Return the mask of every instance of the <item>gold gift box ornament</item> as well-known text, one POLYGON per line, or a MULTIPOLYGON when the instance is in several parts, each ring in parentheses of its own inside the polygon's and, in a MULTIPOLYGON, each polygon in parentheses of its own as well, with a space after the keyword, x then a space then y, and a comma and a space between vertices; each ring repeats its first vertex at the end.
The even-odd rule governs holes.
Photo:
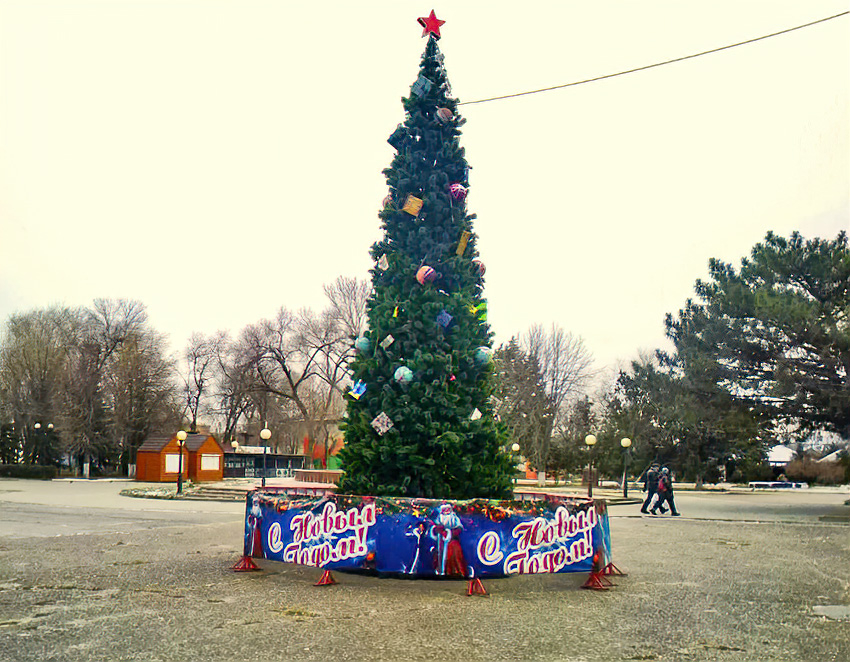
POLYGON ((412 195, 408 195, 402 208, 402 210, 414 216, 418 215, 423 206, 423 200, 416 197, 412 195))
POLYGON ((471 235, 470 231, 462 231, 456 252, 457 256, 462 256, 466 248, 471 235))

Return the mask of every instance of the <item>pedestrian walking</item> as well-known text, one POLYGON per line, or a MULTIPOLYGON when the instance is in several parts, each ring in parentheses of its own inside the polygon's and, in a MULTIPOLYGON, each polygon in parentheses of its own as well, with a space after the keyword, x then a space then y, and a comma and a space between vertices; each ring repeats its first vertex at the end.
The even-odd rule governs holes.
POLYGON ((656 504, 650 511, 653 515, 657 514, 657 510, 663 507, 666 501, 669 505, 672 516, 680 516, 676 509, 673 498, 673 483, 669 468, 663 467, 657 481, 656 491, 658 496, 658 500, 656 504))
MULTIPOLYGON (((656 495, 658 478, 660 474, 659 463, 652 463, 644 476, 643 491, 647 493, 645 500, 641 508, 641 513, 648 514, 649 509, 652 505, 653 499, 656 495)), ((666 512, 665 508, 662 512, 666 512)))

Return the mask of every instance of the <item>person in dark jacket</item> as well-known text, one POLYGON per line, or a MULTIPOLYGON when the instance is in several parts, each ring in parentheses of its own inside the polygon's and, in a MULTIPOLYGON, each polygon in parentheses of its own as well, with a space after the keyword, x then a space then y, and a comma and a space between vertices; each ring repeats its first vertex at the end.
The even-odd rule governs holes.
POLYGON ((672 478, 668 467, 663 467, 657 481, 656 491, 658 495, 658 500, 656 504, 651 510, 651 514, 656 515, 659 508, 663 508, 665 501, 669 504, 672 516, 679 516, 680 514, 676 509, 673 498, 673 487, 672 478))
MULTIPOLYGON (((656 494, 656 490, 659 474, 660 476, 659 463, 652 463, 649 468, 644 477, 643 491, 647 493, 646 498, 641 508, 641 513, 648 514, 653 498, 656 494)), ((665 508, 662 512, 666 512, 665 508)))

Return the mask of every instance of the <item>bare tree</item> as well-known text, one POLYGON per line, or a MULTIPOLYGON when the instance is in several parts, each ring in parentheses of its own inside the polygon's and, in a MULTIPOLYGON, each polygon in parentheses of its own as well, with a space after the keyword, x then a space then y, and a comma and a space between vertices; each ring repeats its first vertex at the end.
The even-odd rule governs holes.
POLYGON ((7 320, 0 347, 0 414, 3 418, 2 423, 7 426, 8 456, 27 463, 49 464, 57 461, 61 451, 61 438, 55 433, 46 436, 45 430, 52 423, 58 423, 62 402, 62 384, 73 348, 78 343, 83 314, 82 310, 63 307, 51 307, 13 315, 7 320))
POLYGON ((341 331, 353 340, 365 329, 367 322, 367 304, 372 288, 368 281, 340 276, 332 283, 323 287, 324 292, 330 302, 329 313, 338 324, 341 331))
POLYGON ((569 401, 581 394, 583 388, 592 376, 592 358, 581 339, 553 324, 548 332, 540 325, 533 325, 520 342, 514 339, 497 353, 500 379, 504 382, 497 391, 499 398, 497 411, 507 423, 520 443, 523 452, 531 461, 538 473, 538 484, 545 485, 545 475, 553 435, 566 421, 569 401))
POLYGON ((117 350, 106 372, 105 391, 110 411, 110 426, 121 456, 122 464, 134 463, 136 450, 154 430, 176 429, 180 422, 180 413, 178 403, 179 389, 175 380, 176 370, 172 360, 166 357, 164 336, 146 327, 131 333, 117 350))
POLYGON ((133 334, 137 333, 148 320, 144 306, 138 301, 95 299, 92 308, 84 311, 83 319, 79 341, 70 354, 63 391, 63 408, 62 427, 68 438, 68 445, 71 452, 82 457, 84 475, 88 475, 89 462, 92 457, 103 459, 110 451, 110 439, 107 433, 108 415, 104 391, 104 378, 106 366, 118 348, 133 334))
POLYGON ((250 353, 251 363, 262 389, 292 403, 297 409, 307 426, 310 439, 315 439, 315 416, 309 405, 308 393, 311 380, 318 378, 320 355, 324 345, 306 347, 299 316, 282 307, 275 318, 263 320, 246 328, 243 333, 243 339, 250 353))
POLYGON ((6 417, 15 421, 13 433, 5 435, 20 446, 20 459, 26 462, 55 463, 63 450, 81 460, 85 474, 91 458, 109 464, 127 444, 136 445, 146 436, 146 428, 158 420, 151 403, 161 400, 173 391, 173 376, 170 365, 163 357, 162 339, 147 326, 144 306, 137 301, 97 299, 89 309, 50 308, 13 316, 8 320, 5 334, 0 346, 0 403, 6 417))
POLYGON ((186 399, 186 406, 183 412, 188 411, 190 424, 190 432, 197 433, 197 424, 205 393, 209 392, 209 380, 212 378, 217 354, 217 337, 208 338, 197 332, 192 334, 184 354, 184 358, 186 362, 186 372, 184 376, 184 391, 186 399))
MULTIPOLYGON (((241 423, 244 433, 250 436, 267 422, 272 432, 271 445, 295 453, 302 438, 307 437, 312 445, 323 445, 327 454, 332 430, 344 410, 343 394, 349 380, 347 366, 353 355, 354 338, 361 333, 366 323, 366 306, 370 290, 369 283, 352 278, 340 277, 324 288, 330 305, 318 314, 308 309, 295 313, 282 307, 273 319, 262 320, 245 328, 235 342, 223 333, 214 338, 197 338, 186 355, 191 362, 187 390, 187 402, 205 393, 213 393, 216 404, 211 408, 223 425, 223 438, 228 441, 234 438, 241 423), (207 365, 202 359, 210 351, 215 357, 213 364, 207 365), (193 374, 202 376, 204 383, 192 378, 193 374)), ((189 411, 198 404, 190 401, 189 411)))
POLYGON ((344 385, 348 379, 347 366, 352 356, 353 342, 365 324, 368 289, 366 284, 355 279, 340 278, 324 289, 330 301, 330 307, 318 315, 307 309, 295 314, 281 307, 275 319, 262 321, 247 328, 243 334, 243 341, 249 349, 256 376, 264 390, 288 401, 297 409, 312 445, 324 445, 326 457, 330 447, 330 430, 342 414, 344 385))
POLYGON ((250 349, 246 343, 233 341, 227 333, 219 333, 213 344, 215 357, 214 374, 214 397, 216 404, 212 411, 219 416, 223 426, 222 439, 225 443, 235 440, 236 433, 240 420, 256 410, 256 401, 252 396, 260 390, 261 386, 252 365, 252 357, 250 349))
POLYGON ((525 344, 529 355, 533 357, 539 367, 542 385, 549 409, 548 416, 543 420, 542 433, 539 438, 538 455, 541 461, 538 477, 539 484, 545 484, 545 471, 552 437, 555 430, 562 427, 568 416, 567 404, 570 399, 577 397, 592 375, 592 356, 585 346, 581 338, 563 330, 560 326, 553 324, 548 333, 539 325, 533 325, 525 337, 525 344))
POLYGON ((306 346, 317 348, 318 375, 322 383, 314 385, 312 389, 317 418, 323 422, 316 427, 321 437, 317 441, 324 445, 324 458, 328 458, 331 445, 330 431, 341 417, 345 409, 344 395, 345 387, 349 382, 348 365, 354 356, 354 339, 363 332, 367 324, 367 305, 371 290, 370 282, 340 276, 332 284, 324 286, 324 291, 330 302, 329 308, 319 315, 303 315, 301 320, 303 332, 302 341, 306 346))
POLYGON ((582 389, 593 375, 592 369, 593 359, 581 338, 565 331, 559 326, 553 324, 548 334, 541 325, 533 325, 524 338, 524 343, 529 355, 535 358, 539 366, 544 389, 554 414, 552 426, 556 427, 562 423, 566 415, 564 405, 582 389))

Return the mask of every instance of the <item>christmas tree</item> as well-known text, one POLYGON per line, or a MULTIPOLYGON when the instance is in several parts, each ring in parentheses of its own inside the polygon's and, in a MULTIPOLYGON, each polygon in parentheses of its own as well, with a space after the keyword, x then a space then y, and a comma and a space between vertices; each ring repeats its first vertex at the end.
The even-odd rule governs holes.
POLYGON ((339 486, 342 493, 462 499, 475 497, 508 498, 511 492, 512 459, 504 448, 509 442, 502 426, 494 419, 490 399, 493 388, 492 344, 483 295, 483 264, 477 259, 476 238, 466 206, 469 169, 459 139, 464 120, 458 115, 438 45, 440 21, 432 13, 419 21, 428 40, 410 96, 402 99, 406 118, 387 140, 397 151, 390 167, 384 170, 390 190, 379 213, 385 237, 373 245, 370 252, 376 264, 371 273, 374 290, 368 305, 369 330, 354 342, 358 353, 351 366, 355 383, 350 393, 345 423, 345 446, 340 455, 345 473, 339 486))

